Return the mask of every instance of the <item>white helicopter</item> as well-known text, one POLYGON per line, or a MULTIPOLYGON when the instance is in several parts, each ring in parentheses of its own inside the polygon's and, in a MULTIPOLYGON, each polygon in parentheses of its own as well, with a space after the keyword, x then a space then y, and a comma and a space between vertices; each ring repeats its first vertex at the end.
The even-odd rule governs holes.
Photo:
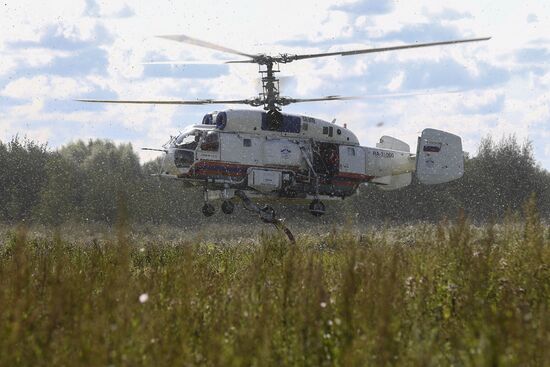
POLYGON ((224 63, 254 63, 259 65, 263 90, 257 98, 238 100, 118 100, 78 99, 83 102, 106 103, 198 105, 211 104, 244 104, 256 107, 263 106, 264 111, 233 109, 206 114, 201 123, 191 126, 164 145, 163 149, 143 149, 163 151, 165 155, 161 176, 181 180, 190 185, 202 187, 204 191, 204 205, 201 212, 207 217, 214 214, 215 209, 210 200, 222 199, 221 208, 225 214, 233 214, 235 197, 241 199, 248 210, 255 211, 267 223, 281 224, 270 205, 260 207, 251 201, 250 197, 265 197, 274 199, 308 200, 310 212, 317 217, 327 210, 322 200, 342 199, 353 195, 361 184, 368 183, 377 185, 383 190, 393 190, 410 185, 413 172, 422 184, 435 184, 447 182, 463 177, 464 167, 461 138, 448 132, 425 128, 419 138, 416 152, 412 153, 408 144, 393 137, 382 136, 376 147, 361 147, 355 134, 344 126, 312 117, 282 113, 281 108, 292 103, 343 100, 353 97, 330 96, 318 98, 298 99, 279 96, 278 65, 300 60, 332 56, 343 56, 490 40, 488 37, 355 50, 301 55, 283 54, 272 56, 261 54, 253 55, 183 35, 160 36, 160 37, 242 56, 247 59, 230 61, 224 63))

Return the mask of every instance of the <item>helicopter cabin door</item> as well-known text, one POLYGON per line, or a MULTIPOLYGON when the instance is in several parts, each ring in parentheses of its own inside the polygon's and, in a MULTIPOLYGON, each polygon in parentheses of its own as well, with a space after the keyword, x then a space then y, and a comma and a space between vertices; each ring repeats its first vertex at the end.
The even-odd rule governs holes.
POLYGON ((313 165, 316 172, 323 175, 332 176, 338 174, 339 170, 339 163, 340 161, 338 145, 331 143, 318 143, 314 149, 314 154, 313 165))
POLYGON ((343 172, 358 174, 365 174, 365 154, 362 148, 357 146, 352 146, 340 145, 340 171, 343 172))
POLYGON ((215 131, 207 131, 200 139, 197 149, 197 156, 198 160, 220 160, 220 142, 219 133, 215 131))

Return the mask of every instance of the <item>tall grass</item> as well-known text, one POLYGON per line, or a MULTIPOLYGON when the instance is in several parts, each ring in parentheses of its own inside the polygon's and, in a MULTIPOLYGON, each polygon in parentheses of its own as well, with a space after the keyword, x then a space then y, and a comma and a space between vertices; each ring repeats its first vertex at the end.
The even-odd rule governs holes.
POLYGON ((263 235, 256 241, 234 243, 167 241, 143 238, 135 241, 122 226, 114 239, 65 241, 63 232, 47 238, 34 238, 22 228, 7 233, 0 248, 0 366, 29 365, 134 365, 283 366, 378 366, 391 365, 436 366, 444 365, 479 366, 550 365, 550 233, 541 223, 533 206, 527 206, 522 219, 510 217, 505 223, 474 228, 465 217, 453 223, 411 226, 359 233, 343 229, 323 235, 300 235, 296 246, 290 246, 281 235, 263 235))

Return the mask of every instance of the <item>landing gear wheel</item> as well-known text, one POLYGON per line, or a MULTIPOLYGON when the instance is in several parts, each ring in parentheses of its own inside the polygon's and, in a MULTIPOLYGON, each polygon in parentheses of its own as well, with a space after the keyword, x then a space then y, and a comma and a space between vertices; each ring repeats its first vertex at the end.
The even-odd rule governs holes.
POLYGON ((204 216, 208 217, 212 216, 215 212, 215 209, 213 205, 206 202, 202 208, 202 212, 204 216))
POLYGON ((310 203, 309 208, 310 213, 315 216, 320 216, 324 214, 325 214, 325 205, 320 200, 316 199, 310 203))
POLYGON ((261 209, 261 211, 260 215, 262 220, 266 223, 273 223, 275 219, 275 211, 271 206, 267 205, 261 209))
POLYGON ((234 203, 228 200, 224 200, 221 206, 221 208, 223 213, 228 214, 228 215, 233 213, 235 208, 235 207, 234 203))

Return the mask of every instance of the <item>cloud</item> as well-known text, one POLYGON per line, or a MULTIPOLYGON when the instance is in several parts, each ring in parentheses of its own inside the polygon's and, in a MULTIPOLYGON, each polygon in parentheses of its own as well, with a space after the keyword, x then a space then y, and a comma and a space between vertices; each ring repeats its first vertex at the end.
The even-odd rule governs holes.
POLYGON ((390 13, 394 8, 394 2, 391 0, 361 0, 353 2, 334 5, 329 8, 330 10, 341 11, 348 13, 352 16, 357 17, 364 15, 377 15, 390 13))
POLYGON ((478 114, 493 114, 501 112, 505 109, 506 98, 505 94, 487 93, 474 93, 473 97, 460 103, 458 107, 458 111, 462 111, 462 113, 475 115, 478 114))
POLYGON ((117 12, 115 13, 115 17, 120 18, 128 18, 134 16, 135 14, 134 10, 127 5, 125 4, 123 8, 122 8, 117 12))
POLYGON ((95 17, 99 17, 100 15, 100 8, 97 2, 93 0, 86 0, 85 2, 86 6, 83 15, 88 16, 95 17))
POLYGON ((447 25, 443 25, 439 23, 419 23, 417 24, 409 24, 405 25, 398 30, 388 32, 377 38, 380 41, 392 41, 399 40, 407 43, 424 42, 432 42, 436 40, 441 40, 441 41, 461 38, 461 35, 456 26, 447 25))
POLYGON ((3 96, 22 99, 45 98, 63 98, 81 91, 86 91, 86 87, 84 85, 73 78, 48 76, 37 76, 28 78, 23 77, 9 83, 0 93, 3 96))
POLYGON ((527 19, 526 19, 528 23, 534 23, 538 22, 538 18, 536 14, 532 13, 530 13, 529 15, 528 13, 527 19))
POLYGON ((550 53, 549 49, 545 48, 526 48, 519 50, 516 54, 516 58, 518 62, 525 63, 544 63, 546 66, 550 59, 550 53))
POLYGON ((470 12, 466 11, 459 11, 455 9, 449 8, 444 8, 443 10, 437 13, 431 14, 429 14, 430 17, 439 21, 444 20, 451 21, 474 18, 473 17, 473 16, 470 12))
POLYGON ((11 41, 7 43, 8 47, 12 49, 25 49, 34 48, 71 51, 80 50, 87 48, 94 47, 112 42, 112 37, 107 29, 102 24, 96 24, 90 33, 89 38, 85 38, 80 34, 78 29, 65 29, 59 24, 52 24, 44 28, 39 39, 35 41, 11 41))
POLYGON ((73 52, 68 56, 53 57, 47 64, 36 67, 30 66, 24 66, 16 69, 18 74, 30 76, 35 75, 55 75, 71 77, 83 76, 96 73, 105 74, 108 66, 107 51, 97 48, 91 48, 73 52))
POLYGON ((223 75, 227 75, 229 71, 229 66, 225 65, 156 65, 145 65, 143 75, 146 78, 172 78, 205 79, 210 79, 219 77, 223 75))
POLYGON ((89 17, 93 17, 124 18, 129 18, 135 15, 135 11, 126 4, 120 4, 117 2, 108 3, 102 2, 100 3, 94 0, 85 0, 85 7, 83 15, 89 17))
POLYGON ((510 74, 508 70, 483 62, 477 63, 477 73, 472 73, 464 65, 449 57, 439 60, 431 62, 421 62, 408 64, 405 68, 405 77, 403 83, 403 87, 412 89, 417 88, 425 89, 446 87, 453 88, 477 88, 494 86, 503 84, 510 79, 510 74))

